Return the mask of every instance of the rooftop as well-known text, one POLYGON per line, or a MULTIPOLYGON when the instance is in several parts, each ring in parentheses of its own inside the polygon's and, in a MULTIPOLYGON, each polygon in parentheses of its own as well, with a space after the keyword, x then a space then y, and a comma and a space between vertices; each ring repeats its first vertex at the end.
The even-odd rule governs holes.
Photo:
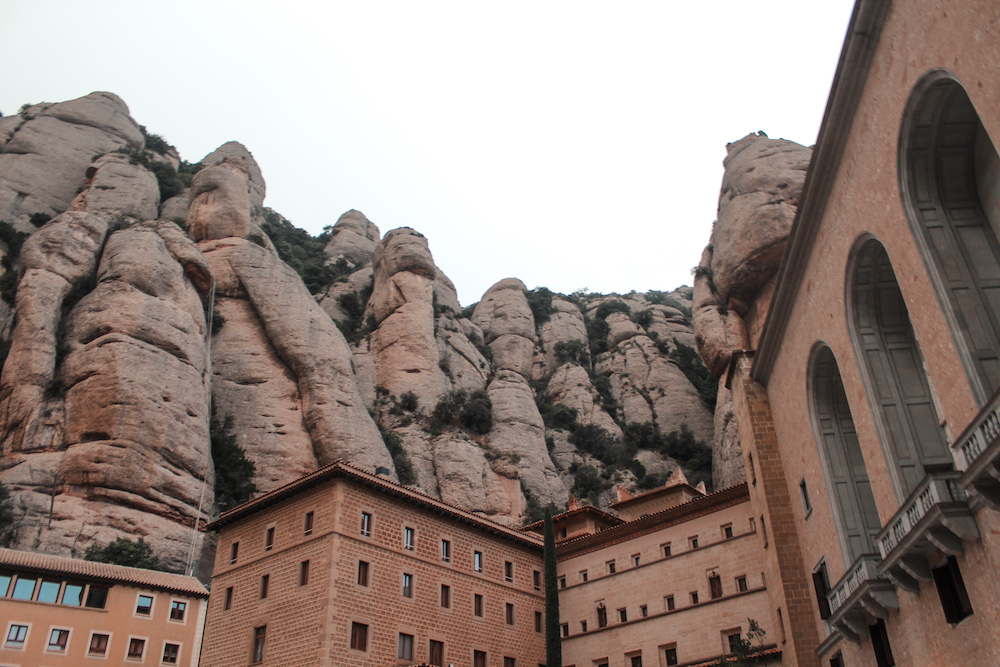
POLYGON ((208 597, 208 590, 194 577, 152 570, 95 562, 31 552, 0 548, 0 567, 34 572, 39 574, 70 575, 108 583, 118 583, 156 589, 202 597, 208 597))

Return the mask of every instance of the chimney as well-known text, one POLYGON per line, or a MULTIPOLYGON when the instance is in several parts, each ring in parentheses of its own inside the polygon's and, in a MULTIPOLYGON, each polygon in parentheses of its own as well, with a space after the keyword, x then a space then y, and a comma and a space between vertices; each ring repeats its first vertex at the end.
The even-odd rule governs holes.
POLYGON ((389 478, 391 472, 390 469, 384 466, 377 466, 375 469, 375 475, 377 476, 389 478))
POLYGON ((568 506, 567 510, 570 511, 575 510, 579 508, 579 504, 577 498, 571 495, 568 499, 568 506))

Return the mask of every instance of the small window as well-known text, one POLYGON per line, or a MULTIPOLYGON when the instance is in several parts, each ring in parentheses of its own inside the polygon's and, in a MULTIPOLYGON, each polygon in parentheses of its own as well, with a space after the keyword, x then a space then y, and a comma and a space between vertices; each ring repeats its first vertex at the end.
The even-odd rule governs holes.
POLYGON ((817 568, 812 574, 814 589, 821 620, 827 620, 831 615, 831 611, 827 595, 828 595, 830 586, 828 573, 825 562, 821 562, 817 568))
POLYGON ((693 550, 698 549, 699 545, 699 541, 698 536, 694 536, 689 538, 689 548, 693 550))
POLYGON ((141 661, 143 658, 146 640, 141 638, 134 638, 130 638, 127 653, 127 659, 141 661))
POLYGON ((672 667, 678 665, 676 644, 671 644, 663 647, 663 652, 664 662, 667 667, 672 667))
POLYGON ((411 598, 413 597, 413 574, 404 573, 402 576, 402 594, 404 597, 411 598))
POLYGON ((267 527, 265 534, 265 551, 270 551, 273 549, 274 541, 275 527, 267 527))
POLYGON ((52 604, 56 603, 61 586, 61 581, 57 581, 43 580, 40 584, 36 600, 39 602, 51 603, 52 604))
POLYGON ((631 556, 633 567, 637 567, 640 566, 641 562, 641 558, 640 554, 635 554, 631 556))
POLYGON ((748 458, 751 478, 752 485, 755 486, 757 485, 757 481, 756 470, 755 470, 753 454, 748 454, 748 458))
POLYGON ((475 572, 483 572, 483 557, 482 552, 478 551, 474 551, 473 558, 473 567, 475 572))
POLYGON ((709 577, 710 595, 711 599, 716 599, 723 596, 721 579, 718 574, 713 574, 709 577))
POLYGON ((231 544, 230 555, 230 564, 234 564, 237 562, 239 549, 239 542, 235 542, 231 544))
POLYGON ((616 574, 616 561, 612 560, 606 562, 607 574, 616 574))
POLYGON ((808 490, 806 480, 802 479, 799 484, 800 494, 806 515, 807 515, 811 512, 812 508, 808 490))
POLYGON ((178 644, 169 643, 165 643, 161 662, 164 664, 177 664, 178 662, 180 647, 178 644))
POLYGON ((174 621, 183 622, 185 617, 187 603, 183 601, 172 600, 169 616, 170 620, 174 621))
POLYGON ((232 608, 233 594, 233 587, 227 587, 225 592, 224 605, 224 610, 228 610, 232 608))
POLYGON ((948 623, 955 624, 973 614, 971 604, 956 557, 948 556, 946 561, 942 566, 931 569, 942 606, 945 618, 948 623))
POLYGON ((482 651, 474 651, 473 662, 473 667, 487 667, 487 654, 482 651))
POLYGON ((474 615, 477 617, 484 617, 484 602, 482 594, 474 594, 474 615))
POLYGON ((664 558, 669 558, 671 555, 671 543, 667 543, 662 545, 661 546, 664 558))
POLYGON ((106 655, 110 636, 108 634, 98 633, 93 633, 90 639, 90 643, 88 649, 88 655, 95 656, 102 656, 106 655))
POLYGON ((597 605, 597 611, 598 627, 602 628, 607 626, 607 611, 605 606, 602 602, 597 605))
POLYGON ((532 578, 533 584, 533 588, 536 592, 541 590, 541 573, 537 570, 533 570, 533 574, 532 578))
POLYGON ((736 582, 737 588, 739 592, 748 592, 748 584, 746 576, 741 576, 736 578, 736 582))
POLYGON ((690 592, 690 600, 692 605, 697 605, 699 602, 699 595, 697 591, 692 591, 694 592, 690 592))
POLYGON ((764 547, 767 548, 769 544, 767 532, 766 527, 766 523, 763 515, 761 515, 760 520, 761 529, 764 543, 764 547))
POLYGON ((627 609, 625 608, 618 609, 619 622, 624 623, 628 622, 627 609))
MULTIPOLYGON (((84 586, 81 584, 66 583, 61 600, 61 604, 68 606, 82 606, 84 586)), ((0 581, 0 592, 4 587, 0 581)))
POLYGON ((560 539, 565 539, 567 536, 567 529, 565 528, 561 528, 560 531, 560 539))
POLYGON ((442 666, 445 664, 444 659, 444 644, 443 642, 431 639, 429 643, 429 663, 436 666, 442 666))
POLYGON ((515 658, 509 657, 504 657, 503 662, 504 667, 516 667, 516 662, 515 658))
POLYGON ((108 588, 103 586, 89 585, 85 606, 89 608, 104 609, 106 604, 108 588))
POLYGON ((371 536, 373 527, 373 515, 367 512, 361 512, 360 534, 364 536, 371 536))
POLYGON ((269 574, 261 575, 260 584, 260 599, 265 599, 268 597, 269 581, 269 574))
POLYGON ((640 654, 635 656, 630 656, 630 667, 642 667, 642 659, 640 654))
POLYGON ((728 524, 723 526, 722 530, 724 539, 732 539, 734 535, 733 528, 732 524, 728 524))
POLYGON ((365 561, 358 561, 357 582, 358 585, 367 587, 369 580, 369 563, 365 561))
POLYGON ((441 558, 442 562, 451 563, 451 544, 449 540, 441 540, 441 558))
POLYGON ((24 645, 28 631, 28 626, 20 624, 12 624, 8 630, 7 636, 4 644, 5 648, 16 649, 20 649, 24 647, 24 645))
POLYGON ((367 651, 368 625, 352 621, 350 644, 351 649, 362 651, 367 651))
POLYGON ((37 578, 29 577, 23 577, 19 576, 14 585, 14 589, 11 598, 21 600, 29 600, 33 599, 37 578))
POLYGON ((565 575, 558 577, 559 588, 566 588, 566 579, 565 575))
POLYGON ((641 605, 640 608, 640 613, 641 617, 648 617, 648 609, 647 605, 641 605))
POLYGON ((582 582, 587 582, 588 580, 588 572, 587 570, 583 570, 579 573, 581 581, 582 582))
POLYGON ((397 657, 398 659, 413 660, 413 644, 414 636, 409 634, 399 633, 397 657))
POLYGON ((736 653, 740 647, 742 643, 741 633, 738 631, 727 634, 728 653, 736 653))
POLYGON ((403 548, 406 550, 414 550, 415 546, 415 532, 413 528, 408 527, 404 527, 403 544, 403 548))
POLYGON ((52 652, 65 652, 68 642, 70 630, 66 629, 52 629, 50 635, 46 650, 52 652))
POLYGON ((12 580, 13 579, 12 575, 0 573, 0 598, 6 597, 12 580))
POLYGON ((440 591, 440 603, 441 607, 446 608, 451 608, 451 587, 442 583, 440 591))
POLYGON ((564 623, 560 625, 561 632, 561 636, 565 638, 569 636, 569 628, 568 623, 564 623))
POLYGON ((844 667, 843 657, 841 653, 837 653, 831 658, 829 663, 830 667, 844 667))
POLYGON ((582 633, 586 633, 588 628, 588 624, 586 620, 582 620, 581 623, 581 631, 582 633))
POLYGON ((664 598, 665 602, 665 607, 667 611, 671 611, 675 609, 675 600, 673 595, 669 595, 664 598))
POLYGON ((511 603, 506 603, 505 608, 505 621, 507 625, 514 625, 514 605, 511 603))
POLYGON ((300 563, 299 580, 299 586, 306 586, 309 581, 310 560, 305 560, 300 563))
POLYGON ((314 516, 314 512, 310 511, 305 513, 304 517, 303 526, 303 534, 307 536, 312 534, 313 530, 314 516))
POLYGON ((259 663, 264 660, 266 636, 266 625, 255 627, 253 635, 252 660, 252 663, 259 663))
POLYGON ((543 630, 543 614, 539 611, 534 611, 534 627, 536 633, 541 633, 543 630))
POLYGON ((514 578, 514 564, 509 561, 505 561, 504 566, 504 577, 506 582, 513 582, 514 578))
POLYGON ((148 595, 140 594, 137 599, 135 614, 142 616, 150 616, 153 603, 153 597, 148 595))

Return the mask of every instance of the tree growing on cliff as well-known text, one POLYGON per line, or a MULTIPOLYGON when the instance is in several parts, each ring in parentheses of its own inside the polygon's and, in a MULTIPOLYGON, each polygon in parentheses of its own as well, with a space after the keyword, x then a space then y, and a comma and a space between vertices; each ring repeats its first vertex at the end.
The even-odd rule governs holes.
POLYGON ((84 556, 85 560, 146 569, 161 570, 162 568, 150 545, 141 537, 134 541, 120 537, 105 546, 93 544, 86 549, 84 556))
POLYGON ((546 667, 562 667, 562 662, 557 575, 554 529, 551 510, 546 507, 544 521, 544 540, 543 555, 546 613, 546 667))

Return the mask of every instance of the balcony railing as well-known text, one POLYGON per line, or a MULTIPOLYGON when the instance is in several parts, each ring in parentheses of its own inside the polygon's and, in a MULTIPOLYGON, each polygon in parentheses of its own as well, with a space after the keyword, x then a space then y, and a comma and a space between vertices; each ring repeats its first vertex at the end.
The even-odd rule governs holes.
POLYGON ((953 444, 953 455, 958 466, 964 473, 957 483, 964 489, 981 497, 993 510, 1000 510, 1000 392, 997 392, 976 418, 953 444))
POLYGON ((877 541, 882 559, 878 569, 899 586, 913 592, 919 591, 919 580, 929 581, 932 577, 927 556, 938 549, 952 556, 963 553, 962 541, 978 541, 980 536, 976 522, 967 502, 967 494, 957 483, 962 473, 955 471, 929 473, 906 500, 878 536, 877 541))
POLYGON ((857 643, 866 632, 871 618, 888 618, 889 610, 898 609, 898 602, 892 582, 881 575, 878 568, 880 554, 862 554, 853 564, 827 595, 831 613, 828 621, 835 630, 850 641, 857 643))

